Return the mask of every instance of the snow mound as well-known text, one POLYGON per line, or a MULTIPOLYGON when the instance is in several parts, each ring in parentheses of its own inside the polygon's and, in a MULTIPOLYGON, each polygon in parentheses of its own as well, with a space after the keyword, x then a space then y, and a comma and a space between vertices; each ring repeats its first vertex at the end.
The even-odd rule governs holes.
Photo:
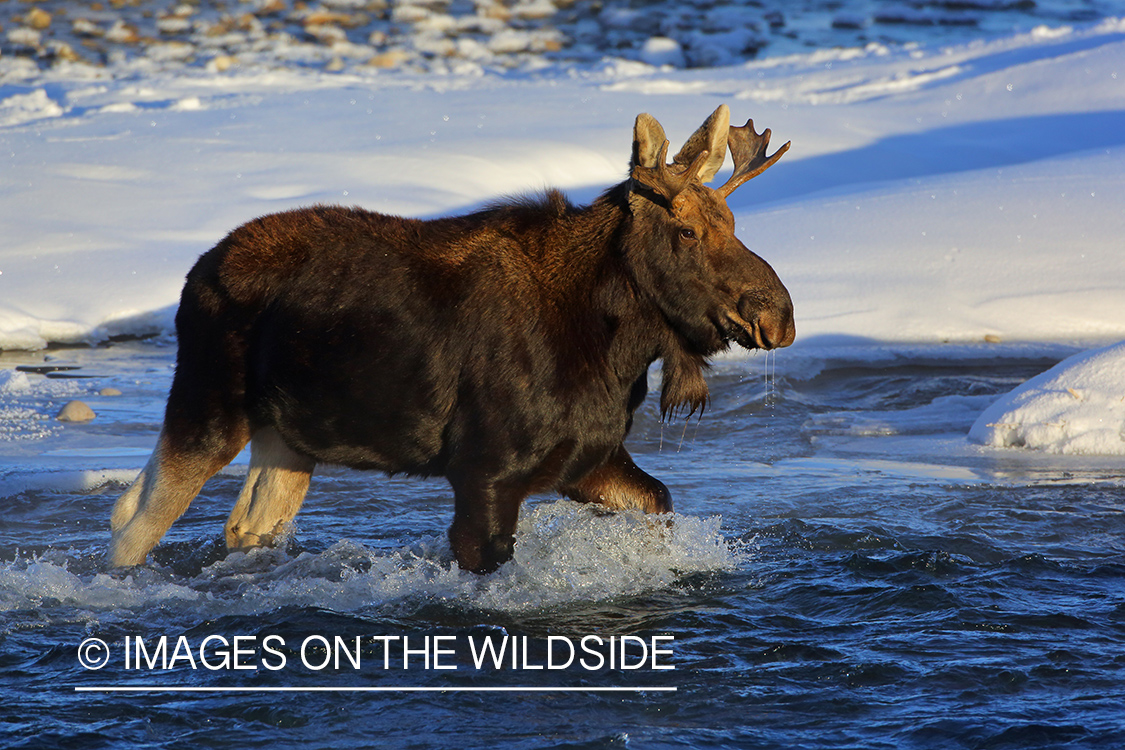
POLYGON ((1125 455, 1125 340, 1116 344, 1074 355, 1018 387, 984 411, 970 430, 969 439, 993 447, 1022 447, 1063 454, 1125 455))

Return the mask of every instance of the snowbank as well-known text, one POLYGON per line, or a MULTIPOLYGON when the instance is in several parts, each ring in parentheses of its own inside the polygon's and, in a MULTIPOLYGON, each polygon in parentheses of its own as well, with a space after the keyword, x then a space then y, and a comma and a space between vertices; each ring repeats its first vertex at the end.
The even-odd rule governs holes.
POLYGON ((987 408, 971 428, 970 438, 977 442, 996 447, 1024 447, 1053 453, 1078 454, 1125 455, 1125 341, 1076 355, 1028 381, 987 408))
POLYGON ((558 186, 582 203, 625 176, 634 115, 646 110, 662 121, 673 140, 684 138, 719 103, 728 102, 737 120, 749 117, 795 145, 779 164, 731 198, 741 237, 776 267, 796 302, 799 348, 841 340, 896 345, 990 342, 1103 342, 1125 338, 1125 265, 1119 261, 1125 210, 1125 22, 1106 21, 1093 28, 1046 30, 961 47, 833 50, 703 70, 671 71, 633 62, 535 75, 330 74, 299 69, 225 75, 193 69, 130 80, 67 80, 59 70, 44 71, 36 81, 0 89, 0 349, 23 349, 169 331, 183 278, 195 258, 235 226, 260 214, 318 202, 357 204, 384 212, 428 216, 466 210, 506 194, 558 186))

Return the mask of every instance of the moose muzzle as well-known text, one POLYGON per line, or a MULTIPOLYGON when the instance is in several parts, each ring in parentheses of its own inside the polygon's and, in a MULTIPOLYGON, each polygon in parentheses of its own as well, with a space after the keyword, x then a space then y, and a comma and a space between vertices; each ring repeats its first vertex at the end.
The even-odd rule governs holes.
POLYGON ((738 316, 741 320, 732 320, 736 327, 735 339, 739 344, 748 349, 756 348, 769 350, 788 346, 793 343, 796 334, 793 316, 793 305, 787 289, 778 281, 776 287, 765 293, 759 290, 742 295, 738 305, 738 316))

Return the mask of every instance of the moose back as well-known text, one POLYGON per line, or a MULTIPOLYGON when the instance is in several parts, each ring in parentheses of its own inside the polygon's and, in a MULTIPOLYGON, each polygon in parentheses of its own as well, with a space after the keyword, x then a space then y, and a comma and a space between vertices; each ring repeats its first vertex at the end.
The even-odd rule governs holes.
POLYGON ((648 366, 662 359, 661 413, 701 410, 709 397, 703 374, 708 357, 735 343, 749 349, 788 346, 795 336, 791 298, 771 267, 737 240, 727 196, 777 161, 789 144, 767 157, 770 132, 731 126, 725 104, 714 112, 669 163, 664 129, 647 113, 636 118, 629 177, 586 207, 573 207, 555 190, 536 200, 512 200, 466 216, 420 221, 349 208, 318 206, 258 218, 236 229, 200 258, 188 275, 176 319, 179 350, 161 434, 147 465, 112 509, 110 563, 116 566, 138 565, 213 475, 251 442, 249 474, 224 529, 229 550, 271 544, 298 512, 317 462, 449 479, 455 500, 450 542, 460 567, 486 573, 511 558, 520 503, 531 493, 555 490, 577 501, 656 512, 672 510, 666 486, 637 467, 623 445, 635 411, 646 395, 648 366), (730 149, 734 165, 733 176, 718 189, 707 188, 730 149))

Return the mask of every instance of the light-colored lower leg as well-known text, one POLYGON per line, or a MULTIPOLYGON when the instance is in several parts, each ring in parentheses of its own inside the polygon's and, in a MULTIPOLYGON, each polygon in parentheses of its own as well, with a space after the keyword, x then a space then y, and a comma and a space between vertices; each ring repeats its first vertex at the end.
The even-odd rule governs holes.
POLYGON ((112 512, 110 525, 112 534, 109 555, 109 565, 117 567, 143 564, 148 553, 189 506, 205 482, 222 465, 211 461, 195 461, 174 456, 169 449, 166 437, 162 434, 153 453, 138 476, 117 501, 112 512))
POLYGON ((574 485, 564 490, 566 496, 579 502, 592 502, 614 510, 639 509, 647 513, 665 513, 673 511, 672 497, 664 484, 638 468, 622 444, 605 464, 592 472, 574 485))
POLYGON ((285 445, 279 433, 274 428, 263 428, 255 433, 251 440, 251 461, 246 482, 226 524, 225 534, 228 550, 241 549, 271 544, 287 527, 300 508, 309 485, 315 461, 293 451, 285 445))

